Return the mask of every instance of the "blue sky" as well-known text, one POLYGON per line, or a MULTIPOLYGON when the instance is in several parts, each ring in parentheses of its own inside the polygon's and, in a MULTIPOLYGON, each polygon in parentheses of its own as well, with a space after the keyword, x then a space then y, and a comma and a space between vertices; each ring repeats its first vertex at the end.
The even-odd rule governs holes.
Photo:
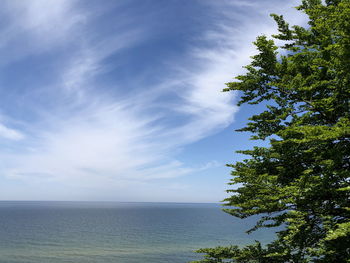
POLYGON ((128 201, 217 202, 224 198, 230 171, 224 164, 243 159, 233 151, 251 147, 258 142, 249 141, 249 135, 234 133, 234 129, 242 127, 250 115, 259 110, 259 107, 243 107, 238 109, 235 104, 237 94, 221 92, 225 83, 243 71, 242 67, 249 62, 249 58, 255 51, 251 42, 260 34, 270 35, 275 32, 275 26, 268 14, 274 12, 284 14, 288 20, 298 24, 303 23, 303 18, 292 7, 297 5, 298 1, 258 0, 253 1, 233 0, 112 0, 108 1, 88 0, 3 0, 0 15, 0 68, 0 200, 95 200, 128 201))

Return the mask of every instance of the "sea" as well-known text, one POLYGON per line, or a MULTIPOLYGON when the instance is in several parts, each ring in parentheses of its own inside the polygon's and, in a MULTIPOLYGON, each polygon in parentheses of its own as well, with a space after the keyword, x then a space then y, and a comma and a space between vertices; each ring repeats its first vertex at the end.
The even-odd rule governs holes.
POLYGON ((257 218, 250 218, 246 220, 237 219, 223 212, 221 204, 175 203, 128 203, 106 202, 44 202, 0 201, 0 263, 130 263, 184 263, 200 259, 201 255, 193 252, 199 248, 221 246, 233 244, 242 245, 248 244, 258 240, 264 243, 272 240, 274 236, 273 232, 265 230, 260 230, 249 235, 244 232, 252 227, 257 218))

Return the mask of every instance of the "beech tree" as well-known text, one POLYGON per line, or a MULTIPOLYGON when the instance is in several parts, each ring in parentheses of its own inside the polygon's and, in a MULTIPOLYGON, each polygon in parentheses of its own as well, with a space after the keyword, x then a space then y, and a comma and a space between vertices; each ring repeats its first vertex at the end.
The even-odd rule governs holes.
POLYGON ((252 140, 269 140, 269 147, 257 147, 239 152, 249 156, 246 160, 228 166, 233 167, 231 183, 232 189, 226 191, 232 195, 224 200, 225 212, 239 218, 246 218, 253 215, 261 215, 261 218, 250 232, 263 227, 279 227, 283 229, 277 232, 275 241, 263 245, 259 242, 245 247, 234 246, 202 249, 198 253, 205 253, 204 259, 196 262, 237 262, 241 263, 264 262, 274 263, 335 262, 350 262, 350 61, 350 0, 305 0, 296 8, 309 17, 308 26, 290 26, 281 15, 271 15, 277 23, 279 33, 272 38, 282 41, 283 46, 277 46, 273 40, 260 35, 255 42, 258 52, 246 68, 246 74, 237 76, 235 81, 227 84, 225 91, 240 91, 241 97, 238 105, 263 103, 267 105, 265 111, 251 117, 247 126, 237 131, 253 133, 252 140))

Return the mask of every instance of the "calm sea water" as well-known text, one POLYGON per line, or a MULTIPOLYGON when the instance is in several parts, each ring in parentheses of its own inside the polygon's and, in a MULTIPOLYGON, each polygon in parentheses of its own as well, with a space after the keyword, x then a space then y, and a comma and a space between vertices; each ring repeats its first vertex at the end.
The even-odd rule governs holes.
POLYGON ((7 202, 0 202, 0 263, 87 263, 91 262, 102 263, 183 263, 200 258, 193 251, 198 248, 232 244, 243 244, 250 243, 256 239, 266 242, 272 238, 272 233, 260 231, 250 235, 243 233, 253 224, 254 219, 243 221, 234 218, 221 211, 220 205, 214 204, 139 203, 79 202, 7 202))

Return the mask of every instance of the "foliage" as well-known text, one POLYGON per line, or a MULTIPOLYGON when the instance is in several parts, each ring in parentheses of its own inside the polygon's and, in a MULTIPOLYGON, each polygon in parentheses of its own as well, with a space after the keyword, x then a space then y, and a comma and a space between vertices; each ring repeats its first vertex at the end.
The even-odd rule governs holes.
POLYGON ((267 106, 265 111, 251 117, 247 126, 239 130, 253 133, 252 140, 270 140, 270 147, 261 147, 239 152, 251 156, 247 159, 229 166, 233 168, 231 184, 235 187, 227 192, 233 195, 225 199, 226 212, 236 217, 243 218, 259 214, 263 217, 250 232, 262 227, 284 226, 282 231, 278 232, 275 241, 265 246, 258 243, 242 248, 236 246, 202 249, 197 252, 206 254, 204 259, 196 262, 238 262, 242 263, 265 262, 291 262, 295 263, 314 262, 350 262, 350 86, 350 0, 305 0, 296 8, 309 17, 308 27, 294 26, 290 27, 282 16, 272 15, 278 26, 279 34, 272 36, 285 45, 278 47, 273 41, 265 36, 259 36, 255 43, 259 53, 253 57, 250 65, 246 66, 247 72, 236 77, 237 81, 228 83, 226 91, 240 91, 242 95, 238 105, 265 103, 267 106))

